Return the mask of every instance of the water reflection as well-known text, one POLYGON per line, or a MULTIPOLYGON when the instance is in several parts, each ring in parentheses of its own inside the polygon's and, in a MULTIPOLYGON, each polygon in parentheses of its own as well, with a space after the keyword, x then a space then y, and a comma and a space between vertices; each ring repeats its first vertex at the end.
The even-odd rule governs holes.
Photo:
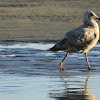
POLYGON ((60 80, 64 82, 63 86, 64 88, 59 94, 59 90, 57 91, 58 90, 53 90, 49 93, 50 97, 51 98, 55 98, 57 100, 95 100, 96 96, 94 95, 92 95, 92 93, 93 91, 88 90, 88 86, 89 74, 85 77, 85 80, 84 78, 75 76, 73 77, 68 78, 64 77, 59 77, 62 79, 60 80))

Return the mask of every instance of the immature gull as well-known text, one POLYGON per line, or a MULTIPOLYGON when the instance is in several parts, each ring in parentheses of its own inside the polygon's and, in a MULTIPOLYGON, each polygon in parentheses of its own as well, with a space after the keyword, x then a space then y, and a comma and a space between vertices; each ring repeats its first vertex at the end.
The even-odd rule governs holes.
POLYGON ((63 51, 67 52, 67 53, 64 58, 60 63, 60 69, 62 70, 66 69, 62 66, 63 62, 70 52, 71 53, 80 53, 85 54, 87 65, 88 63, 88 69, 91 69, 90 65, 88 60, 87 53, 90 49, 94 47, 97 42, 99 38, 99 27, 96 21, 99 20, 100 20, 100 18, 92 11, 85 11, 87 12, 83 13, 82 19, 83 17, 83 23, 85 23, 81 26, 77 28, 73 29, 65 34, 65 37, 51 48, 47 51, 63 51))

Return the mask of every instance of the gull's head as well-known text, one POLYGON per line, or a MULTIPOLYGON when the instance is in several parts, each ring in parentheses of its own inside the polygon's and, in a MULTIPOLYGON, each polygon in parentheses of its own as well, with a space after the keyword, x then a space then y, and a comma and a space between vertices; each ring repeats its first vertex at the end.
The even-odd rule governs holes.
POLYGON ((87 25, 92 25, 93 23, 91 22, 95 21, 100 20, 100 18, 92 11, 87 11, 85 12, 84 12, 82 17, 83 19, 83 23, 87 25))

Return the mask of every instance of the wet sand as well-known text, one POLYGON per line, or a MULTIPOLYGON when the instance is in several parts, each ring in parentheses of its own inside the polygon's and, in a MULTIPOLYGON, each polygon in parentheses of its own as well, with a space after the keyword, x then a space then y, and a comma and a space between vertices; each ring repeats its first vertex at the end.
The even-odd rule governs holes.
POLYGON ((0 98, 3 100, 9 100, 13 99, 16 100, 21 99, 28 100, 26 99, 35 100, 67 100, 95 100, 99 100, 100 98, 99 94, 100 92, 100 86, 99 88, 100 82, 100 44, 97 44, 93 49, 89 51, 88 55, 90 63, 92 68, 96 68, 98 70, 94 70, 88 71, 87 63, 86 63, 84 55, 78 54, 70 54, 69 56, 64 63, 64 67, 69 69, 68 70, 62 71, 59 70, 59 62, 61 61, 65 54, 64 52, 50 52, 46 51, 46 50, 54 45, 55 44, 41 43, 13 43, 4 43, 0 45, 0 94, 0 98))
MULTIPOLYGON (((100 1, 98 0, 94 1, 94 0, 89 1, 87 0, 64 0, 63 1, 57 0, 29 0, 28 2, 25 0, 21 0, 18 2, 15 1, 17 0, 13 0, 13 2, 10 0, 3 0, 5 1, 0 1, 0 41, 3 42, 40 42, 40 41, 44 42, 57 41, 62 38, 64 37, 65 33, 71 29, 75 28, 81 25, 82 23, 82 13, 86 11, 87 10, 93 10, 99 17, 100 15, 100 11, 99 13, 100 6, 99 8, 100 1)), ((100 23, 99 24, 100 26, 100 23)))

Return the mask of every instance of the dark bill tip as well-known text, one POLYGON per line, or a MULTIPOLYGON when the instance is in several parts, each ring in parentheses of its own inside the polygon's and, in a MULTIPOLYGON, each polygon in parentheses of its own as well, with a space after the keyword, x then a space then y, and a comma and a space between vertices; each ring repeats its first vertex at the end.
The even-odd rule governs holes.
POLYGON ((100 17, 97 17, 99 18, 95 18, 98 20, 100 20, 100 17))

